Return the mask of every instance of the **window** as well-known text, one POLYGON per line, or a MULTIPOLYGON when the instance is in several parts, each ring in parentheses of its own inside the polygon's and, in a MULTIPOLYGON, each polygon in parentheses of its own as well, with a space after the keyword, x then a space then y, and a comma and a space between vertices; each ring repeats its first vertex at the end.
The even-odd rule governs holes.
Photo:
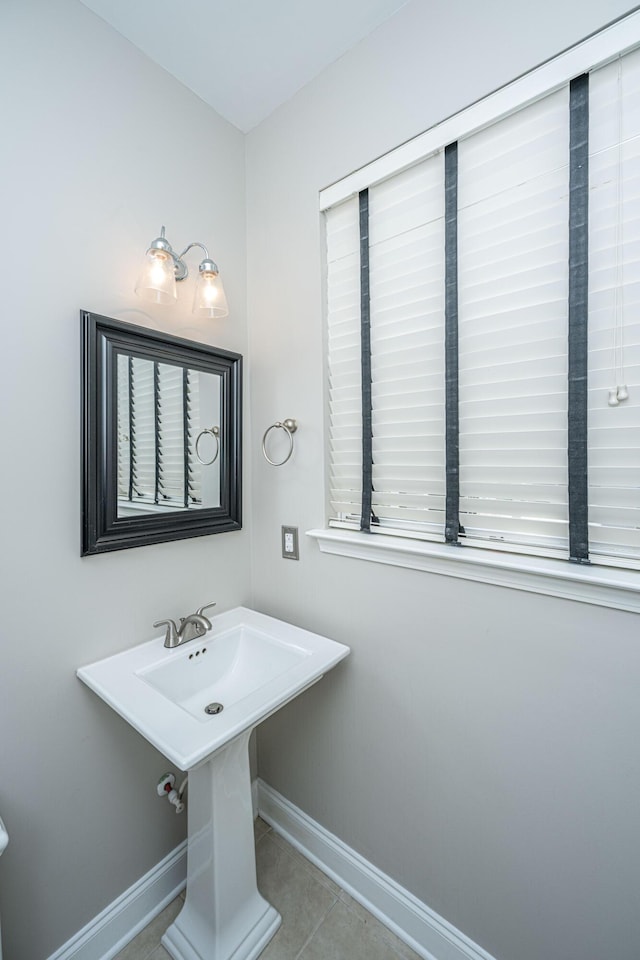
POLYGON ((329 470, 330 524, 371 533, 640 569, 640 85, 640 19, 635 14, 322 193, 326 224, 330 463, 329 470))

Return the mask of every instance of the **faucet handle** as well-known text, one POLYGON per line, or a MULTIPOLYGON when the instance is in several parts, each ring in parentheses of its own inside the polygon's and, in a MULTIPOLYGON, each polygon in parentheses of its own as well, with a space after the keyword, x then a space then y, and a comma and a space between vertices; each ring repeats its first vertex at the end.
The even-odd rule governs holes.
POLYGON ((216 605, 216 602, 211 602, 206 604, 201 607, 196 611, 198 615, 202 616, 204 611, 205 610, 216 605))
POLYGON ((165 647, 170 648, 177 646, 180 642, 179 638, 178 629, 174 621, 170 619, 156 621, 152 626, 155 628, 165 625, 167 626, 164 644, 165 647))

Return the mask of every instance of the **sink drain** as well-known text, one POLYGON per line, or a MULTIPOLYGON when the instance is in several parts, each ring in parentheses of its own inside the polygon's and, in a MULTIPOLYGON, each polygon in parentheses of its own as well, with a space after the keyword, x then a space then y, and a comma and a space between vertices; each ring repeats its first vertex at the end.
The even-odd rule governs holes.
POLYGON ((211 715, 215 715, 220 713, 223 709, 223 705, 218 702, 212 702, 204 708, 206 714, 211 715))

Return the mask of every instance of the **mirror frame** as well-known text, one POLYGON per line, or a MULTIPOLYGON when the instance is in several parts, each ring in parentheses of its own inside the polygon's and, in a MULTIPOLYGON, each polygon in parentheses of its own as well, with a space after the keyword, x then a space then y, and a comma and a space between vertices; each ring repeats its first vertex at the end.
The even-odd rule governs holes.
POLYGON ((241 477, 242 435, 242 355, 81 310, 82 341, 82 556, 241 529, 242 492, 241 477), (117 397, 116 384, 118 351, 167 363, 186 366, 221 377, 220 448, 220 506, 132 517, 117 517, 117 397))

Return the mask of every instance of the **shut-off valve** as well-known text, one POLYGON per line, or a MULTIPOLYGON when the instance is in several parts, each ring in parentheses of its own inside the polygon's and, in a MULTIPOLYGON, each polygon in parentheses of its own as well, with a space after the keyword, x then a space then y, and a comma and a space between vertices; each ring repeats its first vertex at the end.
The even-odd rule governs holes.
POLYGON ((186 779, 179 790, 174 789, 176 780, 174 773, 166 773, 159 780, 157 786, 157 792, 160 797, 167 797, 170 803, 176 807, 176 814, 182 813, 185 808, 185 804, 182 798, 186 781, 186 779))

